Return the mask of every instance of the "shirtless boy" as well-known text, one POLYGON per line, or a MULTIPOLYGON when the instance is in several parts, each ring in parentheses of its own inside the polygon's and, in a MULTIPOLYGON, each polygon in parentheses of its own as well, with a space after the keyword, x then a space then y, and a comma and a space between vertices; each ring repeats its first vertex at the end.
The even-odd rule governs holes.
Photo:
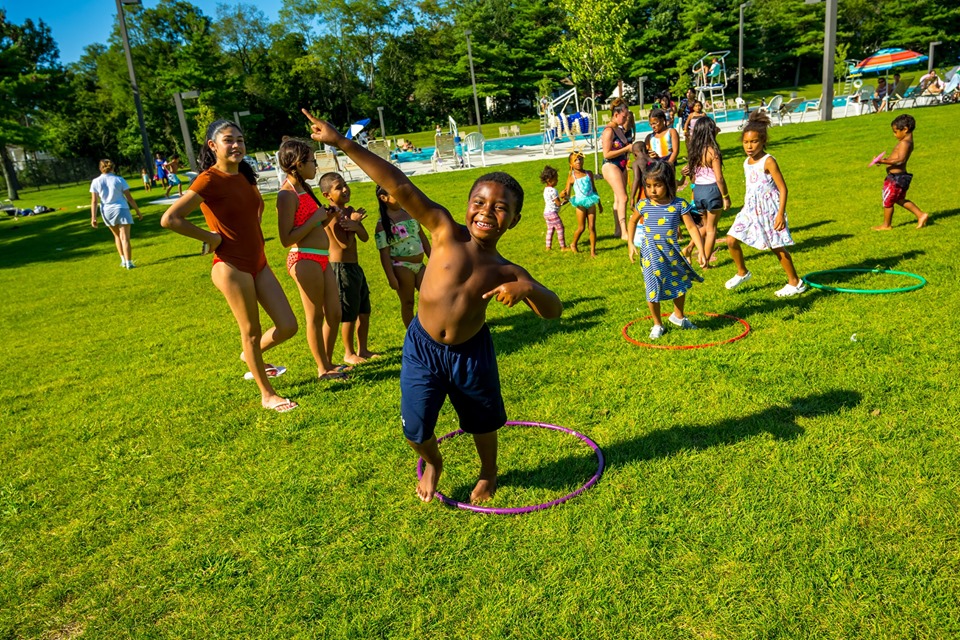
POLYGON ((178 197, 183 195, 182 181, 177 174, 180 168, 180 157, 174 154, 164 165, 164 169, 166 170, 168 185, 165 192, 165 197, 169 197, 170 192, 175 185, 178 190, 178 197))
POLYGON ((914 214, 918 220, 917 228, 923 228, 929 220, 929 215, 921 210, 912 202, 906 199, 906 195, 913 177, 907 170, 907 163, 914 149, 913 134, 916 124, 914 117, 908 114, 904 114, 895 118, 892 123, 892 131, 898 142, 890 155, 879 160, 877 165, 887 165, 887 174, 883 188, 883 207, 884 215, 883 224, 872 229, 876 231, 892 230, 892 224, 894 205, 899 205, 914 214))
MULTIPOLYGON (((319 189, 331 205, 339 209, 338 221, 327 226, 326 231, 330 237, 329 264, 335 275, 339 290, 342 313, 341 322, 341 332, 344 345, 344 361, 350 365, 360 364, 377 355, 369 350, 367 343, 371 309, 368 283, 358 261, 357 238, 364 242, 368 242, 369 236, 362 223, 366 216, 365 210, 348 206, 351 194, 349 186, 339 173, 329 172, 320 177, 319 189), (356 334, 358 348, 354 350, 354 334, 356 334)), ((332 359, 334 337, 327 342, 328 357, 332 359)))
POLYGON ((421 286, 419 312, 408 328, 403 350, 401 374, 401 414, 405 438, 427 465, 416 490, 421 501, 428 502, 433 498, 442 469, 442 460, 434 431, 440 408, 448 394, 465 432, 472 434, 481 464, 479 480, 471 494, 471 502, 480 503, 493 497, 497 484, 497 430, 507 422, 493 345, 485 320, 486 307, 492 298, 510 307, 522 301, 543 318, 558 318, 563 308, 557 295, 532 278, 527 271, 500 256, 496 248, 500 237, 519 222, 524 191, 514 179, 505 173, 486 174, 477 180, 470 191, 465 224, 456 223, 449 212, 417 189, 399 169, 345 138, 328 124, 303 111, 312 123, 313 139, 342 149, 372 180, 393 196, 408 213, 430 231, 433 248, 421 286))

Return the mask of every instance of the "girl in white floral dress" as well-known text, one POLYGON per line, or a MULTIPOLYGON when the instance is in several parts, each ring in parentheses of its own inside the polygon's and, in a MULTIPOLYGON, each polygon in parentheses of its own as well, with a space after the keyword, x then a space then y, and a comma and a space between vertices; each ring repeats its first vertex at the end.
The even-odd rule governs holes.
POLYGON ((765 152, 767 140, 767 129, 770 125, 769 117, 763 112, 753 112, 744 128, 741 139, 747 157, 744 163, 746 190, 744 206, 737 215, 727 235, 727 243, 731 257, 737 268, 737 274, 725 283, 726 289, 733 289, 750 280, 753 274, 746 268, 741 242, 758 250, 772 250, 778 259, 787 276, 788 284, 774 293, 779 297, 793 296, 804 292, 807 288, 797 275, 791 256, 786 247, 795 243, 790 234, 786 213, 787 187, 776 160, 765 152))

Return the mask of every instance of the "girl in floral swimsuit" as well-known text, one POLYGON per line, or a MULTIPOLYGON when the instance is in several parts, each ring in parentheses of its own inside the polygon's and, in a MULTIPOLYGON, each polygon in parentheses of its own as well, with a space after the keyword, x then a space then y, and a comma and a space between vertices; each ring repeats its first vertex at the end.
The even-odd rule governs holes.
POLYGON ((278 152, 278 164, 287 177, 277 196, 278 230, 281 243, 290 248, 287 259, 287 271, 297 284, 305 312, 307 341, 317 364, 319 379, 341 379, 349 368, 332 364, 332 353, 340 323, 341 313, 338 289, 333 271, 328 268, 329 238, 324 228, 336 219, 335 210, 322 207, 306 181, 316 177, 317 166, 312 149, 305 141, 290 138, 283 141, 278 152))
POLYGON ((414 318, 414 303, 415 290, 419 290, 424 274, 424 256, 430 257, 431 245, 419 223, 400 207, 396 200, 379 186, 375 191, 379 201, 380 217, 376 227, 375 236, 376 245, 380 253, 382 266, 391 288, 397 292, 401 305, 401 315, 406 328, 414 318))

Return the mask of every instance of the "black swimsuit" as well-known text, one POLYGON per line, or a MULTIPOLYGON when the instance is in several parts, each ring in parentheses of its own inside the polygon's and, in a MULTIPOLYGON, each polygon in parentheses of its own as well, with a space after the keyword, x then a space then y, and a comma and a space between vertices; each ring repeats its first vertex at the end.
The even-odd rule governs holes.
MULTIPOLYGON (((624 154, 615 158, 604 158, 603 163, 607 163, 615 165, 622 171, 626 169, 628 160, 627 154, 624 154)), ((617 150, 624 148, 628 143, 627 139, 622 139, 618 134, 617 128, 612 128, 613 132, 612 149, 617 150)))

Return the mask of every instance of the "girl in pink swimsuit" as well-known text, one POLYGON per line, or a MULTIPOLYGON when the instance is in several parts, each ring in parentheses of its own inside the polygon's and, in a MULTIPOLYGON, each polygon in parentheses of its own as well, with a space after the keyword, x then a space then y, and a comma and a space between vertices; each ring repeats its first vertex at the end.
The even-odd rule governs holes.
POLYGON ((336 219, 336 211, 322 206, 306 181, 316 177, 317 167, 312 148, 305 141, 289 138, 283 141, 278 152, 279 168, 288 176, 277 196, 278 230, 281 243, 290 249, 287 260, 287 270, 297 284, 305 312, 307 340, 318 367, 319 379, 343 379, 346 367, 333 365, 332 353, 341 317, 338 287, 332 270, 328 269, 329 237, 324 228, 336 219))

